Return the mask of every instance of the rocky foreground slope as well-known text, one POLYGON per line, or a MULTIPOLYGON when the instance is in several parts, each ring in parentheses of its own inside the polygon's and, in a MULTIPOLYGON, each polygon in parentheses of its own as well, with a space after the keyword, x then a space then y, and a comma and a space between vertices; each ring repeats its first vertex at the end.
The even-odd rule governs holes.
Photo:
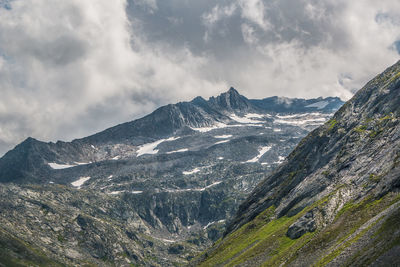
POLYGON ((225 237, 204 253, 193 265, 210 266, 400 266, 400 180, 400 61, 368 83, 327 122, 310 133, 275 171, 262 181, 241 205, 236 216, 228 225, 225 237))
POLYGON ((227 92, 207 100, 198 97, 191 101, 165 106, 140 119, 115 126, 97 134, 70 142, 45 143, 32 138, 27 139, 0 159, 0 264, 44 265, 59 264, 76 265, 93 264, 97 266, 123 265, 158 266, 183 265, 221 236, 226 222, 236 211, 239 205, 261 180, 274 168, 279 165, 301 139, 311 130, 325 122, 343 104, 338 98, 294 99, 273 97, 260 100, 247 99, 232 88, 227 92))

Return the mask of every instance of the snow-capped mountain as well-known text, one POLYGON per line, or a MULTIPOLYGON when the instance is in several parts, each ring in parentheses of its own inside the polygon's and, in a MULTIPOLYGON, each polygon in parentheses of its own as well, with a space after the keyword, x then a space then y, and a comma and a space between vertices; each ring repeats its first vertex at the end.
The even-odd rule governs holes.
MULTIPOLYGON (((38 184, 46 193, 58 189, 60 196, 67 195, 72 198, 78 195, 104 202, 107 209, 117 209, 122 215, 106 215, 122 223, 129 223, 132 229, 146 240, 157 239, 159 244, 152 249, 151 255, 156 255, 157 260, 147 260, 165 265, 187 260, 190 255, 220 237, 225 223, 236 211, 239 204, 272 169, 279 165, 302 138, 313 129, 327 121, 343 103, 339 98, 293 99, 273 97, 260 100, 247 99, 232 88, 226 92, 208 100, 198 97, 189 102, 182 102, 161 107, 145 117, 118 125, 91 136, 69 142, 46 143, 29 138, 7 153, 0 161, 0 182, 20 184, 15 190, 21 195, 26 184, 38 184), (176 253, 163 252, 178 245, 184 248, 176 253)), ((145 254, 141 251, 135 253, 138 262, 146 262, 145 254)), ((86 216, 97 219, 99 214, 92 210, 86 216)), ((86 257, 95 257, 89 252, 86 257)), ((117 257, 112 253, 107 257, 117 257)), ((71 262, 79 261, 72 257, 71 262)))

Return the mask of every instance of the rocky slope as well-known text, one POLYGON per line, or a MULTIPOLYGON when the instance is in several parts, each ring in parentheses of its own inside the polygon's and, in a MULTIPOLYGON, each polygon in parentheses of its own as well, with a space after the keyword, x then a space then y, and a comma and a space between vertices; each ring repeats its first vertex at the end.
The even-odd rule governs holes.
POLYGON ((267 98, 262 100, 249 100, 232 88, 227 92, 208 100, 198 97, 191 101, 165 106, 140 119, 113 127, 97 134, 70 142, 47 143, 29 138, 5 155, 0 161, 1 197, 3 205, 0 214, 0 227, 2 244, 10 242, 16 245, 9 248, 4 245, 5 251, 0 261, 9 258, 15 263, 40 262, 53 262, 73 265, 85 262, 97 265, 130 264, 167 266, 187 263, 197 252, 205 248, 221 236, 226 222, 237 210, 239 204, 272 169, 279 165, 300 140, 311 130, 329 119, 332 114, 342 103, 340 99, 334 98, 304 100, 300 99, 267 98))
POLYGON ((368 83, 326 123, 308 134, 280 166, 263 180, 240 206, 237 215, 228 225, 225 237, 193 263, 202 266, 379 266, 399 266, 400 261, 397 256, 400 250, 400 123, 400 61, 368 83))

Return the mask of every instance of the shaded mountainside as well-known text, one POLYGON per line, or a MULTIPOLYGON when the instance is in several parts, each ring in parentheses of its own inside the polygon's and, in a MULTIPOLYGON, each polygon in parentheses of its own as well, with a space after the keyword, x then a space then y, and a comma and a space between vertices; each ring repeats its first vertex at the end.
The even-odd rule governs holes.
POLYGON ((326 266, 365 266, 400 265, 400 260, 397 256, 400 250, 400 193, 400 61, 372 80, 338 111, 330 120, 307 135, 280 166, 257 186, 251 194, 240 206, 237 214, 229 224, 224 238, 218 242, 196 262, 201 266, 326 266))
POLYGON ((198 97, 190 101, 162 107, 141 119, 115 126, 97 134, 70 142, 47 143, 29 138, 7 153, 0 161, 0 196, 2 200, 0 214, 0 244, 13 243, 12 247, 4 249, 0 263, 9 257, 15 263, 28 263, 53 262, 74 265, 87 263, 103 266, 137 264, 147 266, 172 266, 185 264, 200 251, 208 247, 222 235, 226 223, 236 212, 239 205, 265 176, 282 162, 304 136, 316 127, 327 121, 342 103, 339 98, 331 98, 302 100, 272 97, 262 100, 249 100, 232 88, 228 91, 208 100, 198 97))

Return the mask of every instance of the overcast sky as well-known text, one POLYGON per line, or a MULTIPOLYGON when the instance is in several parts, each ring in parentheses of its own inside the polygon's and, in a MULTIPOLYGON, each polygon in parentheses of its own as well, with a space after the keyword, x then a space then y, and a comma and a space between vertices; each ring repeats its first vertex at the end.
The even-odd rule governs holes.
POLYGON ((372 77, 398 60, 400 51, 400 1, 396 0, 268 0, 67 0, 0 0, 0 155, 30 135, 43 141, 70 140, 88 135, 119 123, 132 120, 150 112, 160 105, 191 99, 198 95, 205 97, 218 94, 233 86, 248 98, 262 98, 274 95, 307 98, 323 96, 339 96, 346 101, 372 77))

